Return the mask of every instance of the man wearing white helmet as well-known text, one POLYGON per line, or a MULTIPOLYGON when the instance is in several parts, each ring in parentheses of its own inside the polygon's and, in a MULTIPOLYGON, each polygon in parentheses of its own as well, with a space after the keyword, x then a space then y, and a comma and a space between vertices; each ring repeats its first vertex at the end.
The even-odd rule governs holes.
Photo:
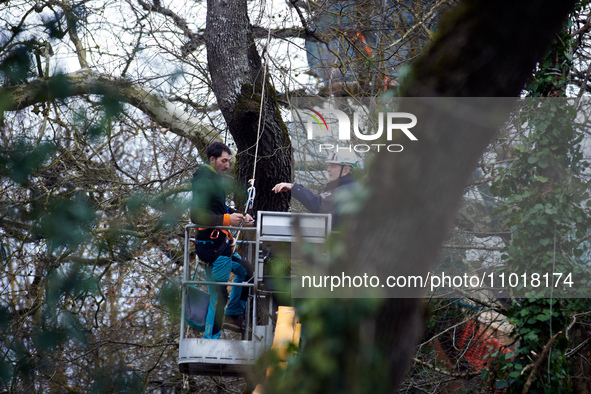
POLYGON ((327 170, 329 181, 321 194, 317 195, 303 186, 297 183, 280 183, 274 186, 272 190, 276 193, 291 191, 291 195, 303 204, 305 208, 314 213, 331 213, 333 216, 333 225, 337 226, 341 221, 336 209, 334 201, 334 196, 344 190, 350 189, 355 186, 356 182, 352 172, 353 169, 358 167, 359 160, 355 153, 345 151, 331 154, 326 162, 328 166, 327 170))

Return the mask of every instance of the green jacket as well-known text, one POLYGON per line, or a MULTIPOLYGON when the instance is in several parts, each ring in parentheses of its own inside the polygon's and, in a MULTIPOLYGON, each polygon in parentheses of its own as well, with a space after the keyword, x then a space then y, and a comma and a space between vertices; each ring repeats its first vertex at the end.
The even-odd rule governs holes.
POLYGON ((223 225, 228 226, 230 214, 237 211, 226 205, 226 188, 230 186, 231 178, 220 176, 210 165, 206 164, 198 169, 194 174, 191 181, 192 185, 191 220, 194 223, 210 226, 219 226, 223 225))

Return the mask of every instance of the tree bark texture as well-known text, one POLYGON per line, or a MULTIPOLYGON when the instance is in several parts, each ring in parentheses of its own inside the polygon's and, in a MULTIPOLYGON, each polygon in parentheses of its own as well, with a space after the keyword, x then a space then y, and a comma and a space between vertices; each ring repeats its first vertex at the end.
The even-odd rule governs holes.
MULTIPOLYGON (((368 187, 372 192, 369 200, 351 223, 346 238, 348 260, 352 266, 363 266, 369 262, 383 274, 394 271, 398 274, 412 273, 425 275, 437 261, 441 246, 455 215, 465 187, 479 158, 510 110, 504 102, 495 108, 483 100, 468 100, 474 120, 467 128, 465 119, 454 119, 459 112, 439 112, 427 106, 416 105, 401 109, 415 114, 419 121, 415 130, 418 141, 405 145, 404 153, 395 154, 379 153, 369 172, 368 187)), ((401 92, 406 97, 518 97, 525 83, 574 5, 575 1, 531 0, 517 2, 506 0, 491 2, 469 0, 462 3, 441 22, 438 35, 430 47, 414 66, 401 92)), ((375 319, 375 337, 390 357, 391 387, 397 387, 401 382, 422 331, 422 289, 415 289, 414 298, 386 299, 375 319)))
POLYGON ((276 183, 290 181, 292 177, 292 148, 287 129, 280 115, 276 100, 276 91, 265 75, 261 59, 256 48, 248 15, 246 0, 207 0, 206 41, 208 66, 212 81, 213 90, 229 130, 238 148, 238 178, 244 182, 252 178, 256 158, 255 184, 257 191, 255 202, 255 210, 264 210, 287 211, 290 198, 287 193, 274 194, 270 191, 276 183), (261 113, 261 98, 264 86, 264 95, 261 113), (259 113, 263 114, 259 131, 259 113))

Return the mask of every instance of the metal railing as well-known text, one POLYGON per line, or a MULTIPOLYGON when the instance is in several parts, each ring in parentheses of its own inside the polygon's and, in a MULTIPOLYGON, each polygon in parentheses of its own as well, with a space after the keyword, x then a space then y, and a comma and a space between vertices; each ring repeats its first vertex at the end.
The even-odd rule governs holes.
MULTIPOLYGON (((185 336, 186 324, 184 320, 185 316, 186 300, 187 286, 192 285, 205 285, 222 286, 245 287, 254 288, 254 283, 243 282, 239 283, 233 282, 223 282, 204 280, 194 280, 190 279, 191 273, 198 268, 199 260, 197 255, 195 268, 191 270, 191 238, 190 233, 192 229, 207 228, 206 226, 195 224, 190 224, 185 227, 184 252, 184 259, 182 280, 181 285, 182 289, 181 300, 181 323, 180 338, 184 340, 185 336)), ((256 227, 213 226, 208 228, 222 229, 232 231, 236 230, 248 232, 256 231, 256 227)), ((254 252, 253 245, 256 241, 243 241, 239 244, 247 243, 248 249, 247 256, 254 257, 254 252)), ((250 314, 246 310, 247 322, 247 332, 251 329, 250 324, 250 314)), ((255 263, 250 260, 253 265, 253 271, 255 263)))
MULTIPOLYGON (((191 257, 192 250, 191 239, 191 230, 199 228, 213 228, 215 227, 192 224, 185 227, 184 253, 184 262, 182 280, 181 324, 179 346, 179 368, 182 373, 212 375, 237 375, 245 372, 266 349, 270 348, 273 340, 274 318, 273 313, 276 302, 274 296, 277 290, 266 287, 264 274, 266 259, 260 255, 264 254, 263 245, 282 243, 294 244, 303 240, 317 244, 324 243, 331 230, 331 216, 326 214, 313 214, 259 211, 257 214, 256 227, 243 227, 219 226, 215 228, 233 231, 237 230, 249 233, 255 231, 255 237, 248 237, 252 240, 240 242, 246 245, 247 252, 243 256, 253 265, 253 283, 218 282, 207 280, 192 280, 191 257), (187 289, 189 285, 204 286, 231 286, 251 288, 246 311, 246 329, 243 340, 187 338, 185 315, 187 289)), ((198 256, 195 260, 196 268, 199 263, 198 256)))

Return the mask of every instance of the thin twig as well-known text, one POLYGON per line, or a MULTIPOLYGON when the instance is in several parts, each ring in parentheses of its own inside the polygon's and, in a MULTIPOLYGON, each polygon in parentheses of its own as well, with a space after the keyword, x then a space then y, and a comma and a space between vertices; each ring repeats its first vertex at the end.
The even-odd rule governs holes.
POLYGON ((535 375, 541 367, 542 363, 549 353, 551 348, 558 337, 558 336, 562 334, 562 331, 560 331, 554 335, 544 347, 542 352, 534 363, 525 385, 522 394, 528 393, 531 387, 535 375))
POLYGON ((448 376, 461 379, 469 378, 474 377, 480 375, 482 371, 481 371, 458 373, 447 371, 431 364, 420 360, 416 358, 413 358, 413 362, 417 363, 430 369, 438 373, 448 376))

